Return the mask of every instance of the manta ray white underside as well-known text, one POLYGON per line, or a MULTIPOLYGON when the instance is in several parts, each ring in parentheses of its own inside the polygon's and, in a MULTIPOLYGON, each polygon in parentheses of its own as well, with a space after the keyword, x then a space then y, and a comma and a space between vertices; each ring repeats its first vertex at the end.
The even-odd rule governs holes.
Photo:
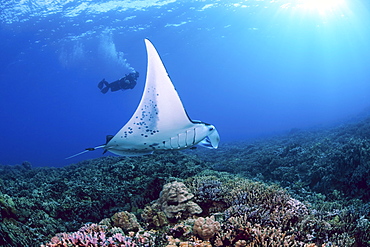
POLYGON ((178 94, 173 85, 162 62, 160 57, 152 43, 147 39, 145 39, 148 60, 146 80, 143 94, 139 105, 131 118, 114 137, 107 137, 107 143, 98 147, 88 148, 84 151, 67 158, 71 158, 86 152, 101 148, 118 155, 127 156, 133 156, 150 154, 157 150, 179 150, 189 148, 198 144, 205 147, 212 148, 217 148, 220 139, 216 128, 212 125, 203 122, 190 119, 183 106, 178 94))

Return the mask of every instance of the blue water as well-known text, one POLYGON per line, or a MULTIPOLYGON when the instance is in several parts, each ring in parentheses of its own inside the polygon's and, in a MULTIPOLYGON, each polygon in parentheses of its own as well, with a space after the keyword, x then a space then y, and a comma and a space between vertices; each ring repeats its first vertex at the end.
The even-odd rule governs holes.
POLYGON ((190 117, 216 125, 223 142, 238 140, 288 131, 293 128, 308 128, 337 122, 361 113, 370 106, 370 23, 369 6, 366 1, 342 0, 209 1, 118 1, 62 1, 2 1, 0 13, 1 28, 0 51, 0 78, 1 82, 0 99, 1 126, 0 137, 0 163, 13 165, 28 161, 35 166, 61 166, 102 155, 100 150, 68 160, 64 158, 90 147, 105 143, 105 135, 116 133, 130 117, 139 102, 145 81, 146 61, 144 38, 149 38, 157 48, 190 117), (141 73, 137 85, 133 90, 102 94, 96 85, 104 78, 108 81, 114 81, 135 70, 141 73))

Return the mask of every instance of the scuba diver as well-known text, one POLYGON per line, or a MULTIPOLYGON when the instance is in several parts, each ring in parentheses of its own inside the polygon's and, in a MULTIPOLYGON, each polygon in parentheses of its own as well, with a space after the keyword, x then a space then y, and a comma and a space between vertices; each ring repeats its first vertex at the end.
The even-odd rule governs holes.
POLYGON ((139 77, 139 73, 137 72, 133 72, 128 74, 126 74, 125 77, 122 78, 111 83, 109 83, 104 79, 100 82, 98 83, 98 87, 101 91, 103 94, 107 93, 109 89, 113 92, 120 90, 133 89, 136 85, 137 78, 139 77))

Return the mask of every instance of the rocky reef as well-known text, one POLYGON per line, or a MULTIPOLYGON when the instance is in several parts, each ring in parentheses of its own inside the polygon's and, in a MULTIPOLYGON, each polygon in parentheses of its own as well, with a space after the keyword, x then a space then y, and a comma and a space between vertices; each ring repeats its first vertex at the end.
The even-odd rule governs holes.
POLYGON ((329 128, 310 130, 292 130, 289 134, 247 142, 225 143, 217 150, 189 150, 181 152, 168 152, 139 157, 105 157, 85 161, 62 168, 47 167, 43 168, 34 167, 28 162, 14 166, 0 166, 0 246, 8 247, 17 246, 203 246, 370 246, 370 118, 329 128))

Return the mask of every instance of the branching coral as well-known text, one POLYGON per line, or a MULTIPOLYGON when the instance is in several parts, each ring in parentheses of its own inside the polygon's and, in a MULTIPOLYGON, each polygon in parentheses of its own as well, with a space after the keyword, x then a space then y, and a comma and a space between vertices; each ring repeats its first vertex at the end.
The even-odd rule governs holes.
POLYGON ((68 233, 60 233, 53 237, 50 242, 44 245, 41 245, 41 247, 67 247, 74 246, 89 247, 93 246, 100 247, 119 247, 123 246, 128 247, 151 246, 155 245, 156 238, 155 233, 149 231, 142 233, 136 233, 131 232, 130 235, 125 235, 121 228, 112 227, 112 228, 104 225, 92 224, 86 224, 76 232, 68 233))
POLYGON ((117 233, 109 235, 108 227, 95 224, 87 224, 76 232, 70 233, 60 233, 53 237, 50 242, 45 245, 41 245, 41 247, 57 247, 80 246, 86 247, 91 246, 114 247, 123 245, 126 246, 135 246, 135 244, 131 237, 124 236, 122 233, 117 233))

